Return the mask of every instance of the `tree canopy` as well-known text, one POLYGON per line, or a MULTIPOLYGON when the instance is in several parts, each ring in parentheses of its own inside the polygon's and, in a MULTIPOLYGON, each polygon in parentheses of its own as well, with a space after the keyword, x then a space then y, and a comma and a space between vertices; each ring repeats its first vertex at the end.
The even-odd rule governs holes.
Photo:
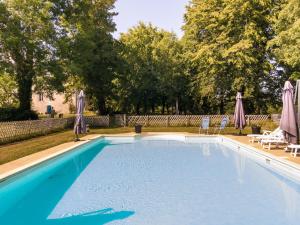
POLYGON ((300 0, 191 0, 187 6, 184 18, 183 37, 179 38, 173 33, 142 22, 121 35, 119 41, 112 36, 116 29, 114 17, 117 13, 114 8, 115 0, 49 0, 45 1, 33 0, 5 0, 0 2, 0 107, 18 107, 22 111, 30 111, 32 91, 45 92, 50 96, 55 92, 65 92, 67 98, 80 89, 84 89, 88 96, 90 109, 102 114, 110 113, 151 114, 179 113, 198 114, 232 113, 237 90, 243 92, 245 105, 247 113, 269 113, 280 105, 281 86, 287 78, 300 79, 300 0), (5 101, 3 93, 9 93, 9 100, 5 101))
POLYGON ((16 91, 17 89, 17 84, 13 78, 8 74, 6 73, 4 73, 0 75, 0 108, 4 108, 15 107, 19 104, 18 100, 18 96, 16 91))
POLYGON ((194 69, 193 80, 193 86, 205 103, 210 102, 210 108, 218 107, 221 114, 226 110, 225 105, 233 99, 237 91, 242 91, 245 98, 249 100, 246 105, 249 110, 259 113, 263 112, 268 90, 268 84, 273 81, 268 80, 271 69, 269 54, 266 46, 271 37, 269 18, 272 5, 269 1, 235 0, 192 0, 185 15, 186 22, 184 26, 185 35, 184 39, 187 49, 186 53, 187 57, 191 59, 191 64, 194 69))
POLYGON ((126 33, 121 35, 120 41, 123 45, 122 57, 127 66, 127 70, 125 74, 118 79, 118 81, 123 89, 120 95, 120 103, 124 104, 121 108, 122 111, 135 111, 136 115, 140 113, 140 108, 143 108, 143 113, 148 113, 150 108, 152 113, 155 113, 159 106, 161 114, 165 112, 167 106, 176 105, 175 111, 179 112, 179 101, 183 102, 187 93, 187 77, 185 76, 184 63, 182 55, 182 47, 175 34, 157 28, 140 22, 138 26, 132 28, 126 33))
MULTIPOLYGON (((53 11, 55 5, 50 1, 28 0, 7 0, 0 3, 0 63, 2 70, 15 76, 17 84, 19 102, 19 106, 21 110, 27 111, 31 109, 31 98, 33 85, 38 79, 42 80, 41 84, 48 84, 43 87, 49 87, 51 91, 54 88, 58 89, 59 85, 63 79, 63 75, 58 60, 56 40, 55 15, 53 11)), ((48 89, 44 88, 45 92, 48 89)))
POLYGON ((281 8, 275 16, 274 21, 274 25, 275 35, 273 40, 269 44, 273 50, 277 60, 284 66, 288 66, 287 73, 291 74, 293 78, 300 79, 300 0, 284 0, 280 7, 281 8))
POLYGON ((68 64, 66 70, 70 76, 74 76, 82 81, 82 88, 84 88, 91 99, 94 100, 95 105, 94 109, 99 111, 99 113, 103 114, 107 113, 107 102, 112 94, 112 82, 119 66, 118 62, 119 58, 117 52, 118 46, 118 42, 114 40, 112 34, 115 30, 115 25, 113 21, 114 12, 113 11, 115 0, 106 0, 96 1, 82 0, 80 1, 68 1, 68 4, 62 1, 66 5, 62 5, 63 13, 60 25, 66 34, 63 42, 64 58, 68 64))

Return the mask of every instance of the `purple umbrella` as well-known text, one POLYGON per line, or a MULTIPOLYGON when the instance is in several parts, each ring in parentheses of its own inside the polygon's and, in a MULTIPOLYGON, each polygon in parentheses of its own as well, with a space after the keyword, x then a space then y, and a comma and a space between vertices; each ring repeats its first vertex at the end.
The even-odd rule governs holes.
POLYGON ((80 134, 86 133, 86 127, 85 120, 83 114, 85 105, 84 98, 85 97, 83 91, 81 90, 78 96, 77 101, 77 106, 76 117, 74 127, 74 132, 76 135, 78 141, 78 136, 80 134))
POLYGON ((245 127, 246 123, 244 111, 242 100, 242 96, 240 92, 238 92, 236 98, 236 103, 234 115, 234 121, 235 127, 236 129, 240 129, 240 134, 241 132, 241 130, 245 127))
POLYGON ((280 123, 280 129, 283 130, 285 138, 289 143, 296 144, 297 142, 298 133, 297 132, 297 128, 296 115, 293 100, 293 92, 294 88, 293 87, 289 81, 286 81, 283 89, 283 93, 282 97, 283 105, 281 118, 280 123))

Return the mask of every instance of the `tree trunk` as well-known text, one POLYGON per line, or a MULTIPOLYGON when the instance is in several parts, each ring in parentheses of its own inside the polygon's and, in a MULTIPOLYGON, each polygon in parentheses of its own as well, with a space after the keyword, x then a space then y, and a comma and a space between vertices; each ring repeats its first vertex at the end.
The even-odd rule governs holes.
POLYGON ((151 106, 152 114, 155 114, 155 104, 153 100, 151 106))
POLYGON ((143 111, 146 116, 148 109, 148 103, 147 105, 148 101, 147 103, 147 97, 148 96, 144 95, 144 111, 143 111))
POLYGON ((184 115, 187 115, 187 108, 185 103, 183 106, 182 104, 182 110, 184 113, 184 115))
POLYGON ((179 97, 176 97, 176 115, 179 115, 179 97))
POLYGON ((222 116, 224 113, 224 101, 222 98, 219 105, 219 111, 222 116))
POLYGON ((33 82, 34 72, 28 68, 26 68, 25 66, 18 71, 17 72, 17 79, 16 79, 18 86, 18 93, 19 103, 20 101, 19 109, 22 111, 27 111, 31 110, 32 92, 32 86, 33 82))
POLYGON ((97 98, 98 106, 98 110, 100 115, 106 115, 107 113, 107 111, 104 97, 102 96, 97 98))
POLYGON ((166 99, 162 98, 162 107, 161 114, 164 115, 165 113, 165 100, 166 99))
POLYGON ((135 112, 136 110, 136 115, 140 115, 140 103, 139 101, 136 105, 135 112))

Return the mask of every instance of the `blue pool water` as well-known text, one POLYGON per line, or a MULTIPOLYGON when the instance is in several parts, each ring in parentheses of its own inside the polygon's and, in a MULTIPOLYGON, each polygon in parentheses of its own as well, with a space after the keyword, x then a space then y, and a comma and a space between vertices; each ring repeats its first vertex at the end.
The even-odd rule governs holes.
POLYGON ((288 179, 250 159, 242 152, 236 152, 222 144, 207 138, 201 139, 195 143, 188 143, 177 140, 148 140, 143 138, 134 140, 124 139, 97 140, 61 157, 57 158, 0 183, 0 225, 100 225, 104 224, 125 225, 300 225, 300 185, 294 181, 288 179))

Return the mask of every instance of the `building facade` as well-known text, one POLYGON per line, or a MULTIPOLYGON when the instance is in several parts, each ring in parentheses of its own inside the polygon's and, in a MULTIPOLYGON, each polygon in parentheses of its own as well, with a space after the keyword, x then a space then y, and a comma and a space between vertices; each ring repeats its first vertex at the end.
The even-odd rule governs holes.
POLYGON ((74 95, 70 101, 66 102, 65 99, 66 99, 64 94, 61 94, 57 93, 53 94, 53 99, 50 99, 47 97, 42 93, 38 94, 39 93, 33 93, 32 98, 32 109, 35 111, 40 114, 46 114, 47 112, 47 108, 50 104, 57 114, 67 114, 74 113, 76 100, 75 95, 74 95))

